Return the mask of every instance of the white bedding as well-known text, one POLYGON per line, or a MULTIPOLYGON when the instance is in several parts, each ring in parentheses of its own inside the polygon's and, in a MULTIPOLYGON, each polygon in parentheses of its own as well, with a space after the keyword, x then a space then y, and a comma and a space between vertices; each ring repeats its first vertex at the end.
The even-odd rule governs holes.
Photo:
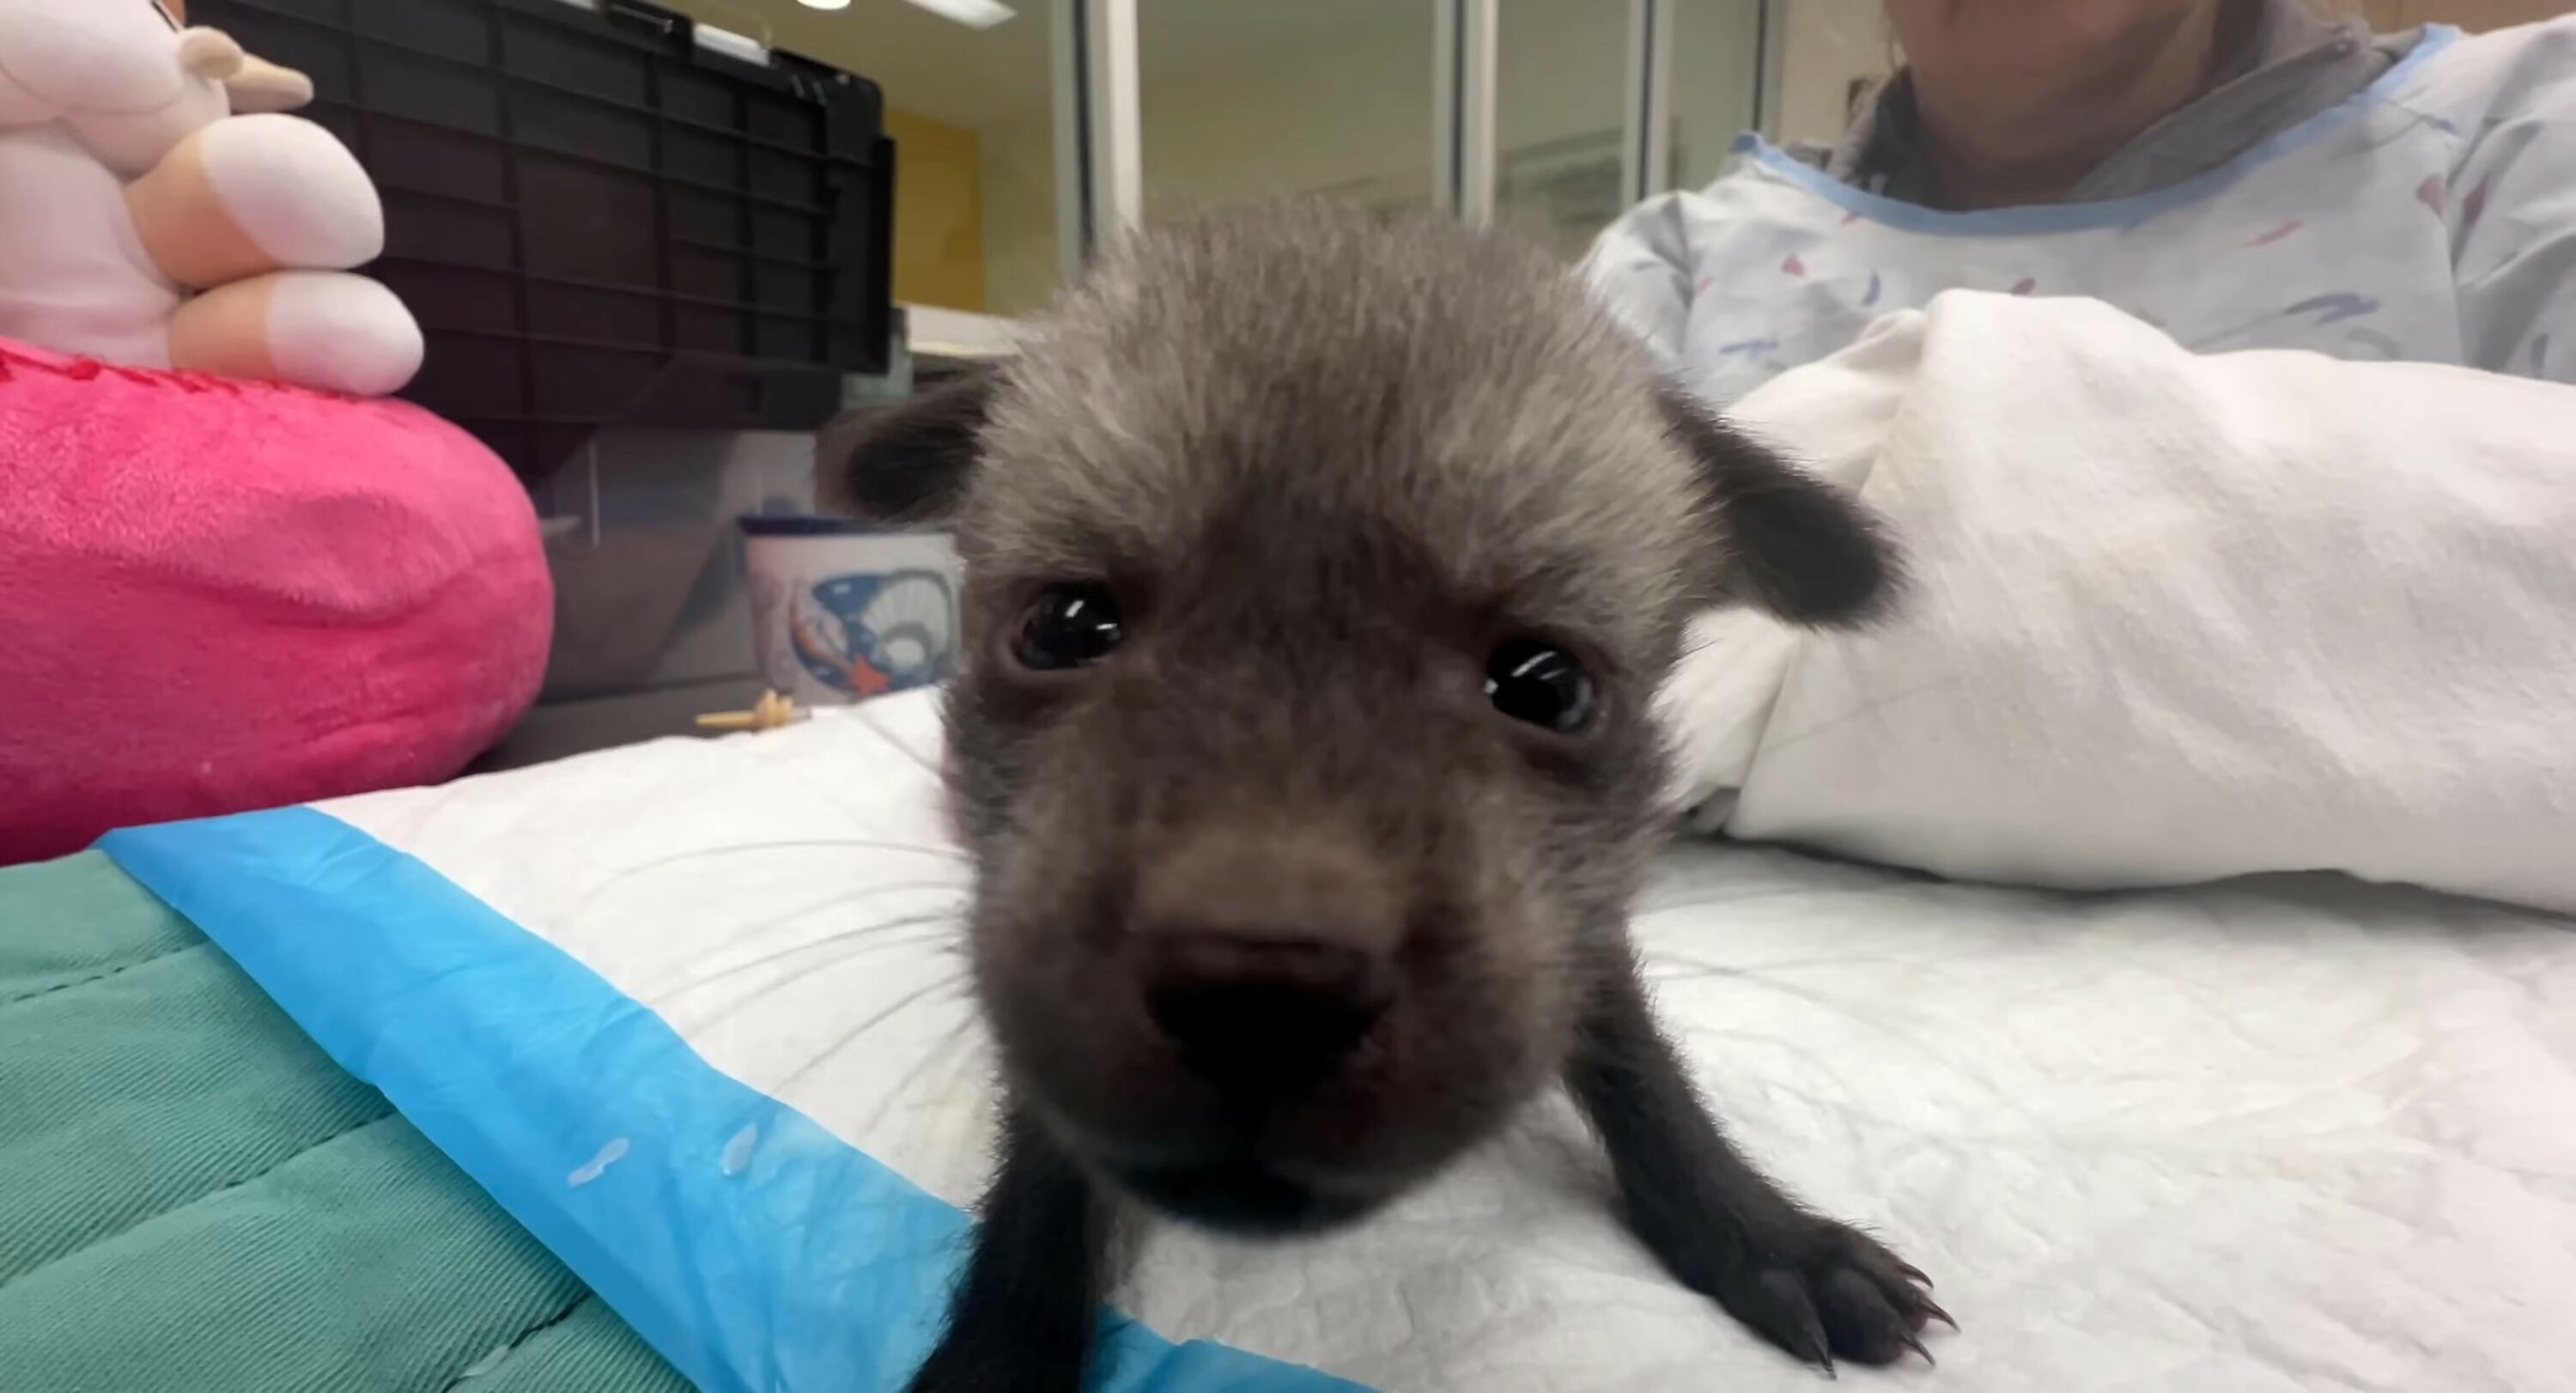
MULTIPOLYGON (((1756 1156, 1824 1209, 1876 1226, 1932 1275, 1966 1333, 1934 1340, 1942 1365, 1844 1378, 1960 1390, 2576 1390, 2576 932, 2548 916, 2320 876, 2093 898, 1947 886, 1765 850, 1699 845, 1675 850, 1636 920, 1664 1011, 1724 1115, 1756 1156)), ((901 697, 757 738, 654 744, 491 778, 321 805, 432 866, 660 1012, 715 1066, 796 1107, 942 1197, 970 1202, 983 1171, 990 1068, 953 952, 965 876, 934 800, 937 729, 928 701, 901 697)), ((1565 1106, 1551 1098, 1514 1134, 1375 1222, 1320 1242, 1252 1247, 1159 1230, 1121 1301, 1168 1336, 1216 1338, 1393 1390, 1808 1389, 1815 1379, 1664 1278, 1608 1215, 1603 1171, 1565 1106)))
POLYGON ((2420 363, 2350 362, 2294 351, 2193 355, 2157 329, 2097 301, 1950 292, 1923 311, 1889 316, 1846 352, 1779 377, 1735 406, 1735 416, 1873 504, 1909 552, 1914 585, 1887 621, 1864 632, 1797 639, 1742 611, 1706 620, 1670 691, 1700 792, 1734 788, 1729 830, 1968 879, 2093 889, 2185 884, 2252 872, 2329 869, 2576 913, 2576 387, 2420 363))

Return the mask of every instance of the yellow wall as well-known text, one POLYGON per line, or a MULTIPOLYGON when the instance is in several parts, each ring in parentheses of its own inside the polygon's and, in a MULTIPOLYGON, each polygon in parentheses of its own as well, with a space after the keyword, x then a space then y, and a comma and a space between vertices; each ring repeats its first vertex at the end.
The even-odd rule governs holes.
POLYGON ((898 146, 893 279, 896 300, 968 311, 984 311, 986 283, 982 162, 979 138, 975 132, 889 107, 885 126, 898 146))

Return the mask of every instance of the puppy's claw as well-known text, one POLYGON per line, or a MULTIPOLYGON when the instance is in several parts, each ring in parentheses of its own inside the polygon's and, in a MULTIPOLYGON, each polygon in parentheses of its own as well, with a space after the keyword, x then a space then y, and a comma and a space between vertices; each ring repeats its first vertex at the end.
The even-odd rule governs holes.
POLYGON ((1910 1334, 1905 1337, 1905 1343, 1924 1360, 1928 1366, 1937 1367, 1937 1360, 1918 1334, 1910 1334))
POLYGON ((1961 1329, 1957 1321, 1938 1305, 1928 1298, 1918 1298, 1926 1316, 1939 1321, 1955 1333, 1960 1333, 1961 1329))
POLYGON ((1899 1259, 1896 1264, 1898 1270, 1910 1279, 1927 1289, 1933 1288, 1936 1284, 1923 1270, 1899 1259))
POLYGON ((1833 1348, 1823 1316, 1806 1284, 1790 1271, 1776 1269, 1756 1275, 1745 1293, 1755 1299, 1733 1307, 1751 1324, 1769 1334, 1772 1341, 1796 1359, 1831 1375, 1833 1364, 1833 1348))

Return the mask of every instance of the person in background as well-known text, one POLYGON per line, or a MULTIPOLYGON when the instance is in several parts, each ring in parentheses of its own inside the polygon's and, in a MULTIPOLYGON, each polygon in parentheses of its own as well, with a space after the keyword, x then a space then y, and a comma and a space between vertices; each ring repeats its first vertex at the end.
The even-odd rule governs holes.
POLYGON ((2390 37, 2303 0, 1888 0, 1885 12, 1906 61, 1836 149, 1791 154, 1747 135, 1729 172, 1703 191, 1652 198, 1605 231, 1584 264, 1593 289, 1695 388, 1723 406, 1782 371, 1841 350, 1875 319, 1953 289, 2100 297, 2200 352, 2296 347, 2338 356, 2449 363, 2576 383, 2576 16, 2470 37, 2437 26, 2390 37))

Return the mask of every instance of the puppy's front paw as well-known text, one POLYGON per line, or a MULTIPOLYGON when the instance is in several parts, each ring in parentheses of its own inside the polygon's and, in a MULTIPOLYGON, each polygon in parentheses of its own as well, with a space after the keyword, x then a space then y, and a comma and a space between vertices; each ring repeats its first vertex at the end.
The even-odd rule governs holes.
POLYGON ((1079 1356, 1070 1360, 999 1331, 985 1338, 950 1332, 906 1386, 907 1393, 1080 1393, 1085 1365, 1079 1356))
POLYGON ((1834 1220, 1804 1216, 1770 1241, 1751 1244, 1716 1273, 1707 1290, 1730 1314, 1788 1353, 1830 1372, 1835 1358, 1873 1366, 1893 1363, 1910 1350, 1932 1360, 1920 1334, 1933 1319, 1957 1329, 1956 1323, 1929 1297, 1930 1279, 1874 1239, 1834 1220))

